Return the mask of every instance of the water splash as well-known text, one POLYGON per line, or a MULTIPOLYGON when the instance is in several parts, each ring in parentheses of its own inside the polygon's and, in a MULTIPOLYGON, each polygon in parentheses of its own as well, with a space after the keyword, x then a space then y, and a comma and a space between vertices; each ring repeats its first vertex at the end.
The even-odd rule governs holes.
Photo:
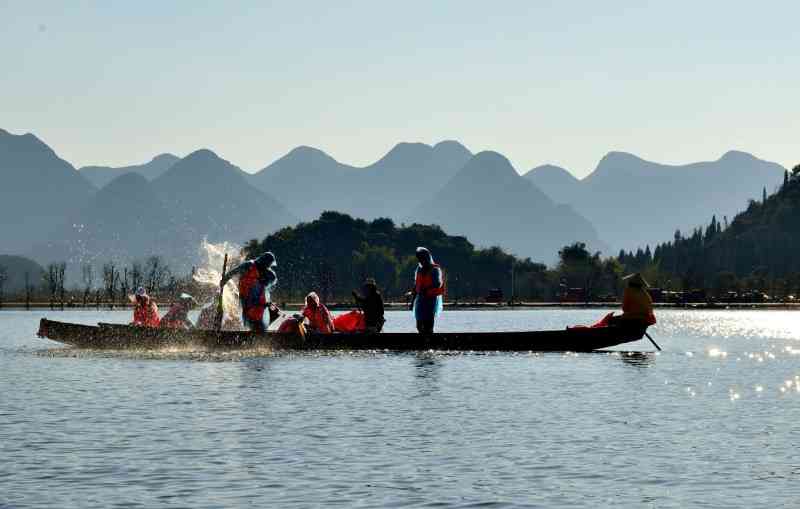
MULTIPOLYGON (((213 297, 203 305, 203 308, 216 305, 216 295, 222 275, 222 270, 225 254, 228 254, 228 271, 243 261, 240 246, 234 243, 226 242, 215 244, 204 239, 199 249, 202 261, 195 271, 193 278, 200 285, 207 286, 213 297)), ((229 281, 225 287, 223 297, 223 306, 226 319, 241 316, 241 308, 239 302, 238 288, 235 281, 229 281)))

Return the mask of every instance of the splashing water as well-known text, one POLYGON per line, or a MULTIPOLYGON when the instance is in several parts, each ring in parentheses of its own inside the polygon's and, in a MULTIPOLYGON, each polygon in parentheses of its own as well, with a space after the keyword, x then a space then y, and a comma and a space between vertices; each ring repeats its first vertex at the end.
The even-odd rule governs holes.
MULTIPOLYGON (((241 247, 233 243, 225 242, 217 244, 211 243, 204 239, 199 249, 203 262, 196 270, 194 274, 194 280, 201 285, 208 286, 214 296, 202 307, 215 306, 217 291, 222 275, 222 270, 225 254, 228 254, 228 271, 242 262, 241 247)), ((241 315, 241 308, 239 302, 238 288, 234 281, 229 281, 225 287, 223 297, 223 306, 225 319, 237 317, 241 315)))

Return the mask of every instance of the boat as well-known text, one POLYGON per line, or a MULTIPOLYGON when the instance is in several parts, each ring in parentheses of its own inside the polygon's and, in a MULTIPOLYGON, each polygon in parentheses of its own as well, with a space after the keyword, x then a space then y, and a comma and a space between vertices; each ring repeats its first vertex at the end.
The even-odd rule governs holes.
POLYGON ((321 350, 368 350, 413 351, 437 350, 448 351, 557 351, 588 352, 639 340, 645 335, 645 328, 615 327, 591 328, 568 328, 560 330, 506 332, 443 332, 426 335, 404 332, 308 334, 303 338, 295 334, 268 333, 255 333, 246 331, 178 330, 103 323, 96 325, 77 324, 50 320, 42 318, 37 336, 79 348, 123 350, 130 349, 192 348, 213 350, 222 349, 321 350))

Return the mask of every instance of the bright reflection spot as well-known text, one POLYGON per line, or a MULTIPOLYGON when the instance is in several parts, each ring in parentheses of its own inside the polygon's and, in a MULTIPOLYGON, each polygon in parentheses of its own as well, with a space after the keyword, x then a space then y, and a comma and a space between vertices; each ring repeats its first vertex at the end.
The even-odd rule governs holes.
POLYGON ((763 392, 763 386, 759 385, 756 385, 755 387, 755 391, 761 393, 759 392, 763 392))
POLYGON ((692 357, 694 356, 693 352, 688 351, 684 354, 688 357, 692 357))
POLYGON ((722 358, 726 358, 727 356, 727 352, 723 351, 716 347, 715 347, 708 350, 708 355, 711 357, 718 358, 718 357, 722 358))

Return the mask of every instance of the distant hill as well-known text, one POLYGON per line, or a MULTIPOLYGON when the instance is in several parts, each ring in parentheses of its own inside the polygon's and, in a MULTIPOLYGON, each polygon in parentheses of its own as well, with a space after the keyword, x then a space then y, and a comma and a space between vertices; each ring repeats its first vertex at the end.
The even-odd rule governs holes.
POLYGON ((42 267, 34 261, 24 257, 7 255, 0 255, 0 266, 6 269, 8 278, 5 284, 4 292, 6 298, 10 295, 15 293, 24 291, 25 285, 25 277, 27 272, 29 279, 29 283, 32 287, 37 288, 41 286, 43 281, 44 271, 42 267))
POLYGON ((714 218, 705 228, 698 228, 667 239, 653 250, 651 259, 646 255, 625 253, 623 262, 628 264, 651 265, 650 269, 662 282, 668 280, 679 283, 685 288, 713 288, 719 296, 742 287, 783 294, 796 293, 800 290, 800 258, 796 255, 800 249, 800 224, 797 220, 800 215, 800 164, 793 171, 794 175, 781 186, 778 192, 767 197, 739 204, 744 210, 733 218, 727 227, 714 218))
POLYGON ((142 176, 148 180, 153 180, 161 175, 180 159, 180 158, 172 154, 167 153, 158 155, 148 162, 143 164, 120 167, 92 166, 83 166, 78 171, 98 189, 103 187, 116 178, 126 173, 136 173, 142 176))
POLYGON ((654 163, 625 152, 612 152, 606 155, 591 174, 582 180, 575 182, 553 168, 532 170, 524 176, 530 181, 539 184, 557 200, 571 205, 595 225, 603 241, 607 242, 615 251, 621 248, 631 249, 670 238, 676 229, 686 231, 706 223, 715 213, 718 218, 733 216, 748 199, 761 197, 763 188, 773 191, 781 181, 785 169, 778 164, 764 161, 744 152, 730 151, 717 160, 676 166, 654 163))
POLYGON ((575 177, 565 169, 558 166, 550 165, 542 165, 531 170, 523 176, 527 178, 552 199, 557 203, 574 203, 576 193, 580 192, 581 181, 575 177))
POLYGON ((226 240, 242 243, 253 238, 262 237, 280 228, 297 222, 296 218, 277 200, 250 185, 239 168, 222 159, 210 150, 203 149, 194 152, 173 165, 170 169, 152 182, 156 193, 165 206, 177 229, 196 241, 195 247, 204 236, 210 241, 217 242, 226 240))
POLYGON ((155 191, 154 186, 138 173, 126 173, 118 177, 96 193, 82 208, 69 215, 43 245, 37 246, 35 251, 50 260, 64 260, 76 265, 89 263, 97 266, 108 261, 125 263, 157 254, 175 263, 185 259, 182 269, 193 264, 199 242, 192 243, 192 237, 178 226, 172 213, 155 191))
POLYGON ((304 220, 312 220, 325 210, 334 210, 369 219, 379 217, 403 218, 410 214, 415 208, 435 194, 471 157, 471 153, 458 142, 446 141, 433 146, 421 143, 400 143, 374 164, 359 168, 341 163, 320 150, 309 147, 298 147, 252 176, 250 180, 258 188, 278 198, 294 214, 304 220))
POLYGON ((0 232, 4 252, 21 254, 28 252, 33 244, 45 238, 67 213, 81 206, 93 193, 92 185, 70 164, 62 159, 49 147, 33 134, 15 135, 0 129, 0 232))
POLYGON ((603 247, 591 223, 568 206, 556 204, 532 183, 518 174, 505 157, 495 152, 481 152, 473 157, 435 196, 418 208, 411 219, 422 224, 435 223, 452 232, 466 236, 481 246, 502 246, 517 255, 549 263, 555 261, 559 249, 576 241, 586 242, 592 249, 599 249, 603 247))

